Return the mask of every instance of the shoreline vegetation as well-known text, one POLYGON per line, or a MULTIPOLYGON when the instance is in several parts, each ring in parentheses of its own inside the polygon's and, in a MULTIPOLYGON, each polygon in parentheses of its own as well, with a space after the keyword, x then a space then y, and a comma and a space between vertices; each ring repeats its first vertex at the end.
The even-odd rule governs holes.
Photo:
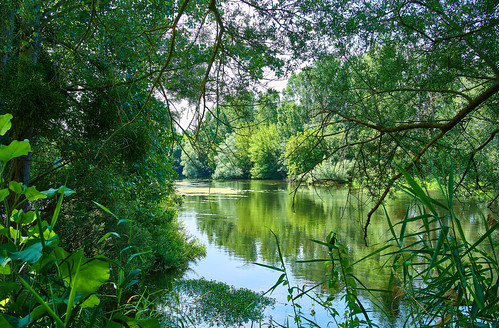
MULTIPOLYGON (((478 326, 491 323, 497 310, 497 257, 494 233, 488 231, 481 241, 471 245, 462 235, 451 205, 457 197, 484 199, 493 210, 499 202, 499 110, 499 12, 496 0, 457 1, 453 0, 384 1, 304 0, 259 1, 255 0, 84 0, 1 0, 0 5, 0 301, 0 327, 157 327, 161 324, 142 279, 148 273, 188 269, 189 263, 205 255, 205 248, 187 235, 177 217, 182 198, 174 187, 177 177, 225 179, 297 179, 310 184, 344 180, 365 191, 376 202, 363 220, 366 241, 372 216, 383 211, 384 201, 400 190, 412 194, 421 205, 419 217, 404 217, 405 221, 421 221, 423 238, 412 246, 404 244, 406 225, 385 222, 399 250, 392 255, 394 271, 403 268, 404 294, 418 300, 431 315, 431 321, 414 314, 410 319, 422 324, 448 324, 478 326), (445 201, 433 198, 425 189, 439 190, 445 201), (457 293, 458 305, 444 294, 452 290, 457 293), (287 84, 278 90, 270 86, 278 80, 287 84), (434 211, 435 207, 449 212, 442 218, 434 211), (446 290, 438 290, 436 283, 443 283, 446 290), (438 228, 429 228, 428 222, 438 223, 438 228), (424 263, 410 253, 426 259, 424 263)), ((338 281, 347 294, 348 318, 341 327, 356 327, 358 314, 369 320, 356 295, 354 281, 342 244, 328 243, 334 284, 338 281)), ((285 283, 286 270, 278 265, 273 268, 284 275, 277 285, 285 283)))

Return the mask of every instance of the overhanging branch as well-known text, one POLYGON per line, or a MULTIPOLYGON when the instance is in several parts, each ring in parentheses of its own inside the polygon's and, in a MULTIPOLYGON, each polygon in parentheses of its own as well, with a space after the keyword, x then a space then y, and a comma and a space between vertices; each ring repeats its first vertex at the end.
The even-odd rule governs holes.
MULTIPOLYGON (((428 142, 418 154, 413 158, 411 162, 403 168, 407 171, 413 167, 427 151, 429 149, 440 139, 460 122, 469 114, 491 97, 499 91, 499 81, 496 81, 496 83, 487 89, 472 101, 451 119, 448 123, 444 124, 440 127, 441 132, 428 142)), ((374 213, 380 206, 388 194, 394 183, 403 175, 400 173, 391 178, 381 197, 379 198, 377 202, 367 215, 367 219, 364 228, 364 241, 367 246, 367 230, 371 220, 371 218, 374 213)))

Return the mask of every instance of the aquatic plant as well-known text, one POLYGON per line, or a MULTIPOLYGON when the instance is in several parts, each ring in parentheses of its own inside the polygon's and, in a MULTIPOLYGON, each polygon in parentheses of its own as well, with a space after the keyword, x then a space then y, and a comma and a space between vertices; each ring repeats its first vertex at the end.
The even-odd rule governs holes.
POLYGON ((247 323, 253 322, 261 322, 263 318, 263 312, 266 307, 274 304, 274 300, 261 294, 245 288, 236 288, 221 282, 211 281, 203 279, 194 279, 190 280, 180 280, 174 283, 174 287, 171 293, 167 296, 163 306, 161 308, 165 315, 164 321, 173 326, 183 327, 188 326, 196 327, 207 326, 239 327, 247 323))

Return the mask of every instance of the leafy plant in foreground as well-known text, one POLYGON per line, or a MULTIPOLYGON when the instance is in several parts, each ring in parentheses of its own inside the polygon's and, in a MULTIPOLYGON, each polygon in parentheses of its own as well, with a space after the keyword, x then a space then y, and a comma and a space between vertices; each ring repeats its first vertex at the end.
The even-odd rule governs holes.
MULTIPOLYGON (((499 299, 498 295, 499 279, 499 263, 498 259, 499 241, 496 231, 499 227, 497 223, 487 228, 486 232, 477 240, 473 242, 469 241, 453 208, 453 192, 454 184, 452 170, 446 188, 439 182, 442 201, 430 196, 405 170, 400 169, 408 184, 400 188, 413 197, 417 204, 417 216, 408 210, 404 219, 394 225, 387 214, 387 222, 392 236, 391 241, 396 250, 387 254, 391 260, 392 271, 391 282, 399 281, 401 290, 400 295, 406 302, 410 309, 406 324, 412 326, 487 327, 498 327, 499 317, 499 299)), ((483 217, 484 227, 488 226, 483 217)))
MULTIPOLYGON (((317 259, 302 261, 303 263, 320 262, 324 262, 330 269, 329 276, 327 279, 314 285, 307 289, 296 286, 291 286, 286 267, 277 236, 272 232, 276 240, 281 267, 277 267, 263 264, 256 263, 256 264, 282 273, 275 284, 269 289, 267 293, 272 292, 280 285, 285 286, 288 291, 287 299, 292 305, 294 312, 294 324, 299 328, 307 326, 314 327, 322 327, 302 311, 302 307, 299 303, 299 299, 303 297, 309 297, 317 304, 327 311, 333 319, 334 323, 339 327, 358 327, 361 325, 371 326, 371 321, 366 310, 358 298, 357 285, 358 280, 353 274, 353 265, 359 261, 350 264, 349 258, 346 247, 337 240, 335 233, 330 233, 328 237, 328 242, 313 241, 328 248, 329 259, 317 259), (332 302, 335 298, 332 293, 324 299, 318 294, 313 294, 314 290, 321 285, 325 285, 330 289, 341 292, 342 298, 346 304, 345 312, 341 314, 333 307, 332 302)), ((274 322, 270 324, 282 327, 290 326, 290 322, 286 322, 286 326, 274 322)))
MULTIPOLYGON (((85 257, 82 249, 69 253, 59 246, 59 236, 53 231, 58 221, 63 198, 75 192, 65 186, 40 192, 33 186, 28 187, 22 183, 14 181, 7 181, 3 178, 5 169, 9 161, 15 158, 27 155, 31 150, 29 142, 25 141, 12 141, 8 146, 0 145, 0 200, 4 206, 4 210, 1 214, 0 233, 3 242, 0 246, 0 327, 121 327, 125 325, 140 327, 159 327, 159 321, 154 318, 140 319, 138 315, 131 317, 124 314, 125 307, 118 302, 116 306, 109 308, 105 306, 111 297, 98 293, 109 284, 112 262, 103 256, 85 257), (55 196, 59 197, 57 204, 50 221, 42 220, 36 204, 37 200, 55 196), (34 209, 26 211, 20 207, 27 202, 33 202, 34 209)), ((10 129, 12 114, 0 115, 0 136, 10 129)))

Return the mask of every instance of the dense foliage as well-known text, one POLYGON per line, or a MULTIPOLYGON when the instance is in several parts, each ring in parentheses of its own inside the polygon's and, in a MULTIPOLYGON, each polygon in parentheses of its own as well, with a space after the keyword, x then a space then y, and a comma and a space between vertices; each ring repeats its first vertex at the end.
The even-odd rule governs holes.
MULTIPOLYGON (((0 238, 3 242, 0 246, 0 323, 2 327, 68 327, 97 326, 120 327, 126 323, 140 327, 159 327, 159 320, 150 317, 145 304, 141 313, 142 299, 127 303, 123 299, 137 282, 141 269, 130 270, 125 267, 126 261, 113 261, 101 255, 86 258, 82 248, 70 253, 60 245, 60 240, 54 229, 61 221, 61 207, 63 198, 73 195, 74 191, 64 186, 40 192, 33 186, 28 187, 24 183, 5 179, 7 164, 20 156, 25 156, 32 150, 28 140, 20 141, 13 140, 9 145, 2 145, 0 149, 0 200, 3 204, 2 219, 0 223, 0 238), (40 200, 57 197, 57 204, 50 220, 43 220, 37 205, 40 200), (22 205, 28 202, 34 204, 34 209, 25 211, 22 205), (10 195, 12 202, 7 201, 10 195)), ((11 126, 12 114, 0 115, 0 135, 4 135, 11 126)), ((117 232, 102 234, 98 244, 104 241, 111 235, 121 238, 117 232)), ((112 214, 107 208, 98 205, 105 211, 112 214)), ((129 256, 128 262, 134 257, 141 254, 129 256)))
MULTIPOLYGON (((186 236, 176 218, 176 207, 180 201, 173 184, 180 169, 185 177, 237 178, 353 181, 369 190, 377 202, 368 214, 365 229, 402 174, 396 164, 425 182, 431 169, 445 182, 454 174, 453 194, 484 197, 490 205, 499 199, 498 142, 499 128, 498 6, 495 0, 463 1, 448 0, 386 1, 303 0, 299 1, 216 0, 143 1, 9 0, 0 2, 0 114, 13 114, 13 129, 3 131, 2 145, 29 140, 31 149, 1 164, 7 180, 29 189, 34 184, 45 190, 71 185, 78 192, 61 207, 60 242, 69 251, 84 250, 86 256, 105 255, 117 260, 122 256, 141 254, 129 265, 155 271, 180 268, 203 253, 202 248, 186 236), (287 88, 280 94, 264 84, 270 78, 280 77, 289 76, 287 88), (192 125, 188 128, 180 126, 180 106, 193 110, 192 125), (116 230, 123 238, 98 242, 104 232, 116 230), (91 201, 97 202, 129 223, 117 226, 114 217, 91 201)), ((16 204, 26 213, 33 209, 32 201, 23 188, 13 187, 4 194, 5 229, 13 228, 9 212, 16 204)), ((59 206, 54 199, 43 199, 37 206, 44 223, 59 206)))
MULTIPOLYGON (((212 115, 199 124, 197 128, 220 132, 220 136, 205 138, 201 132, 196 140, 209 140, 216 145, 203 149, 209 158, 225 149, 217 148, 226 133, 253 125, 254 134, 259 134, 257 124, 277 124, 280 155, 278 172, 287 173, 292 179, 299 170, 292 156, 283 156, 289 138, 311 128, 317 145, 325 143, 324 155, 316 161, 334 165, 341 161, 348 164, 350 177, 368 189, 378 201, 368 215, 367 224, 401 175, 394 164, 398 163, 424 180, 431 168, 431 160, 438 163, 439 176, 445 180, 452 162, 458 182, 453 186, 458 194, 486 198, 490 204, 497 199, 499 177, 497 169, 498 147, 497 143, 499 75, 497 46, 498 38, 498 15, 496 2, 487 0, 475 2, 459 1, 347 1, 326 0, 322 1, 279 2, 270 10, 251 1, 255 11, 267 17, 267 24, 280 32, 275 34, 288 40, 282 50, 292 54, 289 63, 302 62, 301 71, 291 76, 280 101, 270 91, 251 97, 245 96, 253 110, 248 112, 247 107, 236 106, 231 102, 217 102, 212 115), (213 126, 224 126, 219 131, 213 126)), ((269 178, 259 173, 263 156, 252 149, 260 148, 260 140, 249 146, 252 177, 269 178)), ((275 165, 273 151, 266 146, 268 165, 275 165)), ((295 154, 288 148, 288 155, 295 154)))

